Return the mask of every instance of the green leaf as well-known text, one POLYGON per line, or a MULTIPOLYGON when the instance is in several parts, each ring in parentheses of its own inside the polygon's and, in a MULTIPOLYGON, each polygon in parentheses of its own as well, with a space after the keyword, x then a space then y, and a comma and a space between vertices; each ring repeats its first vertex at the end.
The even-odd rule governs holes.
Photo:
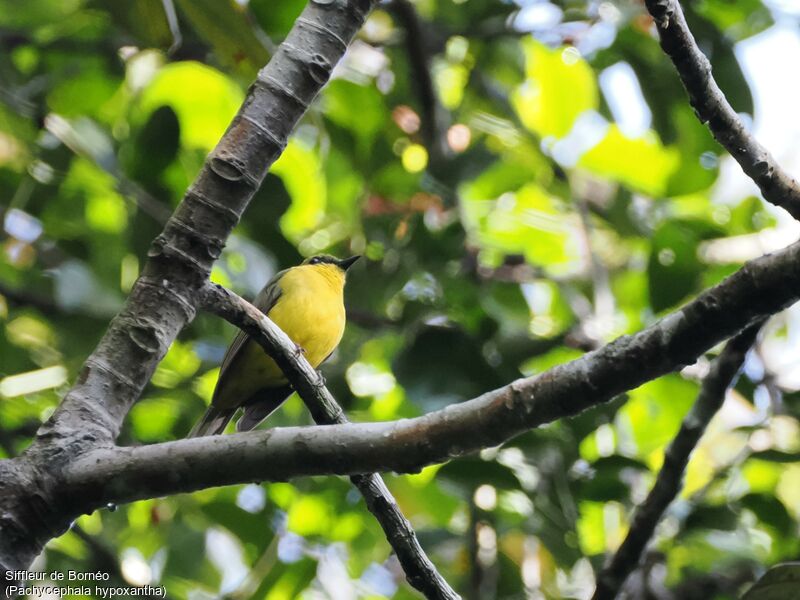
POLYGON ((177 398, 165 397, 147 398, 134 405, 129 416, 136 439, 145 442, 165 441, 172 438, 172 430, 181 413, 181 401, 177 398))
POLYGON ((258 70, 266 63, 269 57, 265 47, 256 35, 253 28, 246 15, 246 8, 234 0, 176 0, 181 12, 186 16, 200 36, 209 42, 222 62, 248 79, 253 78, 258 70))
POLYGON ((169 48, 174 42, 173 34, 170 29, 163 0, 104 0, 109 8, 108 12, 113 20, 135 36, 136 41, 145 47, 169 48))
POLYGON ((702 0, 690 6, 699 14, 714 23, 725 36, 738 42, 746 38, 757 34, 769 27, 774 23, 769 9, 762 0, 737 0, 733 2, 729 0, 702 0))
POLYGON ((725 35, 712 23, 698 14, 692 8, 692 4, 687 4, 685 11, 686 20, 699 45, 710 60, 714 77, 729 103, 736 112, 754 114, 753 99, 750 88, 735 54, 732 40, 725 35))
POLYGON ((460 195, 465 199, 479 201, 497 198, 504 193, 516 190, 529 183, 533 173, 518 163, 504 160, 494 162, 471 181, 463 185, 460 195))
POLYGON ((316 495, 306 495, 294 501, 288 512, 288 530, 303 536, 327 534, 332 524, 334 517, 332 508, 324 497, 316 495))
POLYGON ((800 452, 785 452, 772 449, 756 452, 755 452, 750 455, 750 459, 761 460, 770 462, 785 463, 789 463, 800 462, 800 452))
POLYGON ((719 154, 723 152, 722 148, 717 144, 707 127, 700 122, 688 104, 676 104, 672 110, 673 117, 672 121, 677 133, 677 139, 674 146, 678 151, 679 160, 675 169, 668 179, 665 193, 669 196, 677 196, 690 194, 708 189, 716 181, 719 170, 719 154))
POLYGON ((372 83, 361 85, 341 79, 336 79, 326 86, 322 96, 323 109, 326 117, 335 123, 351 132, 355 138, 359 140, 361 146, 360 150, 368 152, 376 135, 384 130, 387 124, 388 116, 383 96, 372 83), (354 105, 359 107, 357 111, 352 110, 354 105))
POLYGON ((676 304, 697 290, 705 266, 700 262, 697 252, 701 240, 719 235, 719 229, 701 221, 675 220, 666 222, 655 231, 652 240, 652 247, 648 263, 648 284, 651 306, 655 312, 659 312, 676 304))
POLYGON ((317 573, 317 561, 304 557, 299 561, 292 564, 290 568, 283 567, 279 564, 272 568, 251 597, 255 598, 264 598, 268 600, 296 598, 302 597, 302 592, 307 589, 317 573))
POLYGON ((574 48, 550 48, 532 38, 527 38, 522 42, 525 59, 525 82, 512 93, 511 102, 526 127, 540 136, 562 138, 569 132, 578 116, 588 110, 596 109, 600 103, 595 75, 590 67, 574 48))
POLYGON ((30 0, 26 2, 23 10, 16 0, 0 0, 0 26, 13 30, 33 28, 53 23, 66 18, 78 11, 86 0, 30 0))
POLYGON ((484 247, 507 254, 523 254, 530 263, 557 270, 569 264, 576 256, 578 252, 573 235, 573 223, 565 216, 565 208, 558 199, 550 195, 541 187, 533 183, 525 185, 515 192, 507 192, 496 198, 485 198, 477 195, 482 187, 469 190, 463 199, 462 208, 465 228, 484 247))
POLYGON ((794 520, 782 502, 773 496, 768 494, 749 493, 740 499, 742 506, 752 511, 758 518, 762 522, 773 527, 778 533, 783 534, 790 535, 795 525, 794 520))
POLYGON ((278 8, 273 0, 250 0, 249 5, 260 26, 265 32, 269 36, 274 38, 276 42, 286 36, 297 18, 299 16, 306 4, 306 0, 282 0, 278 8))
POLYGON ((152 378, 152 383, 158 387, 173 388, 193 375, 199 369, 201 361, 191 344, 175 340, 171 345, 167 353, 158 366, 152 378))
MULTIPOLYGON (((315 150, 294 139, 289 143, 280 157, 271 168, 271 172, 281 178, 292 200, 290 207, 280 219, 281 230, 287 238, 297 243, 320 223, 327 203, 325 179, 319 157, 315 150)), ((326 248, 330 242, 321 245, 326 248)))
POLYGON ((578 493, 581 499, 600 502, 619 501, 625 501, 629 498, 631 490, 629 482, 625 481, 621 476, 622 471, 626 469, 633 469, 637 471, 649 472, 647 465, 640 461, 620 455, 614 455, 606 457, 602 457, 594 461, 591 466, 594 473, 587 479, 581 482, 578 487, 578 493))
POLYGON ((181 145, 210 151, 216 144, 240 106, 243 99, 243 92, 233 81, 215 69, 196 62, 189 61, 169 64, 162 68, 143 91, 137 108, 142 119, 148 118, 151 113, 163 106, 170 106, 177 116, 180 124, 181 145))
POLYGON ((630 392, 630 398, 619 413, 625 425, 632 428, 634 440, 638 449, 637 455, 643 458, 655 450, 661 448, 670 441, 678 430, 682 420, 697 395, 698 387, 696 383, 683 379, 680 375, 671 374, 650 382, 630 392))
POLYGON ((738 518, 728 505, 711 505, 709 506, 696 506, 685 519, 684 526, 687 531, 698 529, 712 529, 717 530, 732 531, 736 529, 738 522, 738 518))
POLYGON ((653 238, 652 248, 648 264, 648 278, 650 302, 654 311, 659 312, 678 303, 696 289, 703 267, 697 255, 698 238, 691 228, 684 227, 681 223, 667 222, 655 231, 653 238))
POLYGON ((774 566, 761 577, 744 595, 741 600, 795 600, 800 586, 800 562, 788 562, 774 566))
POLYGON ((417 333, 394 361, 393 370, 398 382, 404 387, 409 398, 422 407, 426 412, 452 403, 469 399, 498 386, 501 382, 494 371, 487 363, 474 339, 456 327, 439 327, 429 326, 417 333), (448 372, 448 378, 442 377, 442 372, 448 372))
POLYGON ((202 510, 212 522, 219 524, 226 528, 244 543, 251 544, 260 551, 268 545, 274 537, 275 533, 270 526, 269 517, 262 512, 256 513, 251 513, 242 509, 229 498, 223 498, 222 500, 203 504, 202 510))
POLYGON ((153 111, 143 128, 136 134, 135 148, 132 154, 129 169, 132 176, 137 180, 149 182, 155 181, 158 176, 176 157, 179 149, 180 127, 177 116, 172 108, 168 106, 162 106, 153 111))
POLYGON ((586 556, 591 556, 598 555, 604 552, 607 547, 604 512, 605 504, 601 502, 597 502, 586 500, 579 503, 579 518, 577 524, 577 530, 581 553, 586 556))
POLYGON ((93 115, 99 113, 106 103, 109 102, 121 83, 121 73, 111 73, 105 59, 98 58, 93 60, 84 60, 80 62, 79 72, 61 81, 51 89, 48 95, 48 102, 50 109, 65 117, 75 117, 88 114, 93 115))
POLYGON ((630 494, 630 489, 629 485, 619 479, 617 475, 609 473, 598 473, 591 478, 581 483, 578 487, 578 494, 581 500, 600 502, 608 502, 615 501, 622 502, 627 500, 630 494))
POLYGON ((480 486, 486 484, 491 485, 501 490, 519 489, 521 484, 511 469, 495 461, 489 461, 473 457, 463 457, 445 464, 437 473, 437 479, 457 487, 467 498, 480 486))
POLYGON ((592 468, 598 471, 612 472, 618 474, 624 469, 631 469, 645 472, 649 472, 649 467, 642 461, 626 456, 616 454, 608 456, 601 457, 591 463, 592 468))
POLYGON ((624 135, 616 124, 611 124, 603 140, 583 155, 577 164, 594 173, 625 184, 633 190, 642 192, 651 196, 659 196, 665 193, 668 181, 678 167, 680 153, 677 149, 664 147, 655 132, 650 131, 640 138, 630 138, 624 135))
POLYGON ((452 24, 457 31, 467 29, 481 23, 490 23, 494 21, 502 23, 513 9, 515 5, 493 0, 470 0, 468 8, 457 2, 419 2, 415 4, 422 15, 452 24))
POLYGON ((731 217, 727 227, 731 235, 739 235, 752 233, 763 229, 770 226, 774 226, 776 221, 774 216, 765 210, 764 201, 756 197, 751 196, 741 201, 731 212, 731 217))

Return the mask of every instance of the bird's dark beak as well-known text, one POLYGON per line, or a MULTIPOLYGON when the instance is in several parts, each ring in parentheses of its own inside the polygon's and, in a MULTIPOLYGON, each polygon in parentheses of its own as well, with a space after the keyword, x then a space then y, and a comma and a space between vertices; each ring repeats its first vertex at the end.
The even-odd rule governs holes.
POLYGON ((337 264, 343 271, 347 271, 349 267, 357 261, 360 257, 360 255, 357 255, 344 259, 338 261, 337 264))

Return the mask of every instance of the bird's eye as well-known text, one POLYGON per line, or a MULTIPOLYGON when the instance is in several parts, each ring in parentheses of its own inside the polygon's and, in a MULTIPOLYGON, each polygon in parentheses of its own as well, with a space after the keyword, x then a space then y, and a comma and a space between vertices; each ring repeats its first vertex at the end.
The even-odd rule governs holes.
POLYGON ((319 258, 317 257, 315 257, 310 260, 309 264, 318 264, 319 262, 319 258))

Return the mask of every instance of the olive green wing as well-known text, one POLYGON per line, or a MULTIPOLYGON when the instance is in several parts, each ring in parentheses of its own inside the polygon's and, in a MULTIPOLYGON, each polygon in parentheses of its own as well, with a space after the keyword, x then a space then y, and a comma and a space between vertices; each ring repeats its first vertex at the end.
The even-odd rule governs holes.
MULTIPOLYGON (((251 338, 245 333, 240 330, 223 357, 219 376, 209 408, 201 419, 190 432, 189 437, 194 437, 217 434, 223 431, 235 412, 237 407, 217 407, 220 390, 224 387, 224 382, 231 371, 231 367, 242 353, 251 338)), ((287 272, 283 270, 274 276, 254 299, 253 304, 267 315, 283 293, 278 281, 287 272)), ((242 402, 248 400, 243 397, 242 402)))
MULTIPOLYGON (((279 272, 272 278, 253 300, 252 304, 267 316, 282 294, 282 290, 279 284, 279 280, 289 269, 279 272)), ((245 332, 239 331, 237 335, 232 342, 222 360, 217 388, 219 390, 219 384, 223 379, 230 366, 240 353, 250 338, 245 332)))
POLYGON ((275 388, 263 388, 256 393, 243 405, 243 413, 237 422, 236 426, 237 432, 242 432, 249 431, 253 429, 273 412, 290 396, 293 391, 293 387, 289 384, 275 388))

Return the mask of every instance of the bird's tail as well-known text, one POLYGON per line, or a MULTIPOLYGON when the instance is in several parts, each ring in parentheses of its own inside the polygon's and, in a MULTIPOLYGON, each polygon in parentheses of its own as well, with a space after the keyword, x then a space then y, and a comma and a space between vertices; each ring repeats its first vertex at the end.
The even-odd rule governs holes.
POLYGON ((193 428, 190 432, 187 437, 199 437, 211 435, 216 435, 222 433, 233 416, 235 409, 219 409, 211 405, 203 416, 193 428))
POLYGON ((237 422, 236 428, 238 432, 243 432, 252 430, 265 419, 283 403, 292 392, 292 388, 289 384, 275 388, 264 388, 250 398, 243 408, 243 414, 237 422))

